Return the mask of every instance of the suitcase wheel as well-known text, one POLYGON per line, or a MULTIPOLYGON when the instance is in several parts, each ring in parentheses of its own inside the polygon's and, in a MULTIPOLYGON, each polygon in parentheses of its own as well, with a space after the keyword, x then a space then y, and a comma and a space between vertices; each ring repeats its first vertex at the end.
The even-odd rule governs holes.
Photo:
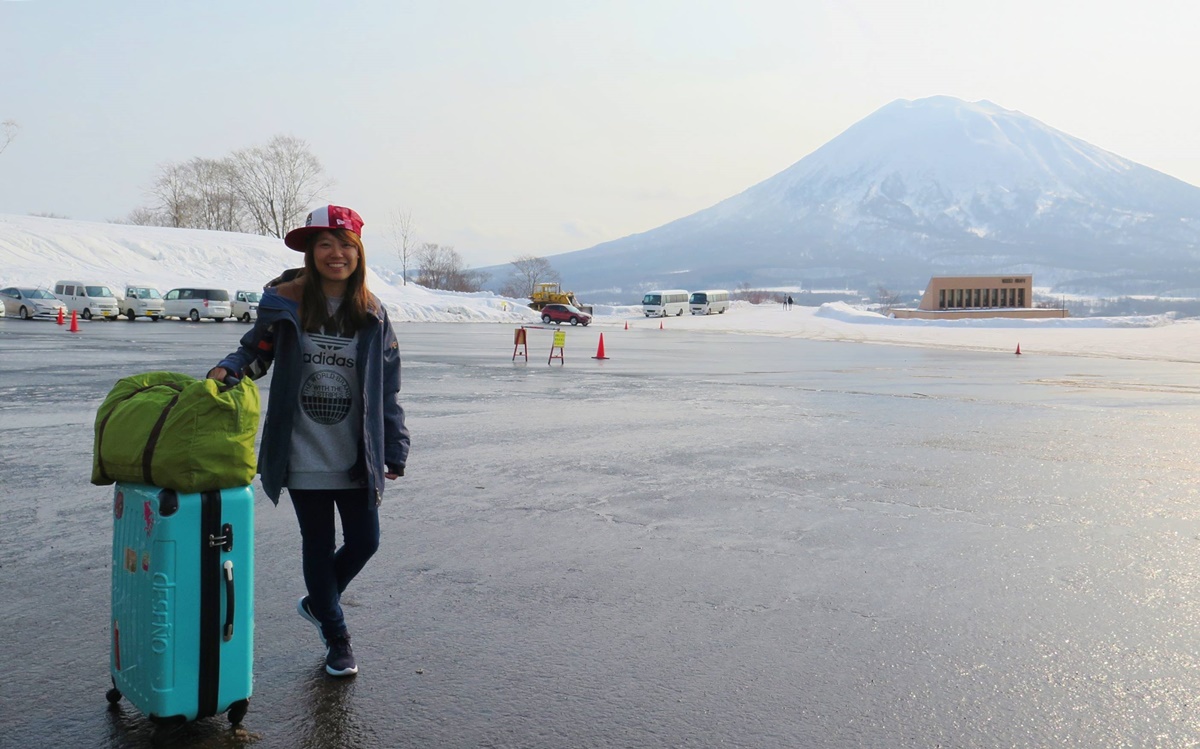
POLYGON ((228 710, 228 717, 231 725, 236 726, 240 725, 247 712, 249 700, 245 699, 233 703, 228 710))

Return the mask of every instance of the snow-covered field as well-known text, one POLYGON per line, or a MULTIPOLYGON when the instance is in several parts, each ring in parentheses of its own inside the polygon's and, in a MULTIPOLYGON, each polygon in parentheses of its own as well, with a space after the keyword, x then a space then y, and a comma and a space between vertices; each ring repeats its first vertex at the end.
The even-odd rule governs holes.
MULTIPOLYGON (((205 284, 231 289, 255 289, 280 272, 301 262, 301 255, 286 248, 280 240, 260 236, 196 230, 130 226, 35 217, 0 215, 0 286, 50 286, 59 278, 105 283, 119 292, 128 281, 154 285, 164 292, 176 286, 205 284)), ((1032 354, 1047 353, 1102 357, 1200 362, 1200 320, 1176 320, 1167 315, 1113 318, 936 321, 892 319, 835 302, 818 308, 796 307, 787 312, 776 304, 754 305, 738 301, 725 315, 670 318, 661 322, 663 328, 928 347, 1008 351, 1032 354)), ((392 274, 369 272, 368 283, 398 322, 460 322, 537 323, 539 318, 522 300, 502 297, 489 292, 467 293, 446 292, 390 282, 392 274)), ((594 325, 601 330, 611 325, 659 326, 660 320, 643 318, 639 307, 597 306, 594 325)), ((392 251, 366 227, 364 235, 368 258, 392 251)))

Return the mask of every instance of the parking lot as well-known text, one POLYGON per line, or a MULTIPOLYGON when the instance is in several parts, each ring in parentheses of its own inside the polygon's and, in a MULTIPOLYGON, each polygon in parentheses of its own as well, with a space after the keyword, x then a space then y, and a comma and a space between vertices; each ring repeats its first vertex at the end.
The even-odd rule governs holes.
MULTIPOLYGON (((1200 740, 1193 696, 1200 691, 1194 644, 1200 613, 1192 582, 1200 577, 1200 513, 1195 478, 1197 395, 1193 364, 990 354, 592 324, 566 330, 564 361, 546 365, 553 331, 529 330, 529 362, 513 361, 512 325, 405 324, 399 326, 412 452, 405 476, 384 494, 382 548, 346 596, 361 674, 345 683, 324 676, 319 641, 294 609, 301 589, 297 524, 285 497, 277 509, 260 495, 257 512, 255 693, 241 734, 214 718, 157 738, 158 745, 216 747, 800 747, 1188 746, 1200 740), (601 332, 609 360, 592 359, 601 332)), ((202 376, 248 328, 237 322, 91 322, 74 334, 50 322, 0 322, 0 469, 7 495, 0 507, 0 614, 10 627, 2 652, 19 677, 0 693, 4 746, 123 747, 153 745, 155 730, 130 705, 107 706, 110 489, 88 484, 94 411, 117 377, 163 368, 202 376)))

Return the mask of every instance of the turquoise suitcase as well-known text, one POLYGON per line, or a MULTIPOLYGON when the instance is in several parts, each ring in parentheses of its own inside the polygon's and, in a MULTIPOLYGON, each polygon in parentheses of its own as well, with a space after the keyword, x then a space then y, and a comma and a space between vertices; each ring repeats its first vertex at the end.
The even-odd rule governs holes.
POLYGON ((187 494, 148 485, 117 482, 114 489, 110 668, 114 687, 106 695, 113 704, 123 696, 154 722, 184 722, 227 712, 231 723, 239 725, 246 712, 252 689, 254 600, 253 591, 253 491, 251 487, 187 494))

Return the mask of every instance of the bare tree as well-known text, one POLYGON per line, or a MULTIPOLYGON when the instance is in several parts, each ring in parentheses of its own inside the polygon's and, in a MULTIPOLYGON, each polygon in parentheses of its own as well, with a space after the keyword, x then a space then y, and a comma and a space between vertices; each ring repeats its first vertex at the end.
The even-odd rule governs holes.
POLYGON ((403 285, 407 285, 407 275, 414 236, 411 212, 395 209, 391 216, 391 235, 399 257, 401 261, 403 285))
POLYGON ((156 203, 150 210, 166 217, 166 226, 228 231, 242 231, 245 227, 243 206, 234 189, 235 175, 233 164, 229 159, 210 159, 197 157, 183 163, 162 165, 150 192, 156 203))
POLYGON ((419 246, 415 252, 414 259, 419 267, 417 283, 429 288, 456 291, 479 291, 488 279, 488 274, 478 270, 466 270, 461 255, 452 247, 427 242, 419 246))
POLYGON ((900 304, 902 300, 902 294, 892 292, 881 284, 877 288, 877 302, 882 309, 886 310, 900 304))
POLYGON ((473 292, 482 291, 484 284, 490 279, 490 274, 478 269, 465 269, 460 271, 455 281, 455 290, 469 292, 473 292))
POLYGON ((19 130, 19 126, 15 121, 10 119, 0 123, 0 153, 2 153, 15 138, 19 130))
POLYGON ((235 172, 235 189, 245 208, 254 232, 269 236, 282 237, 289 230, 295 227, 321 194, 332 187, 332 181, 326 177, 320 161, 310 150, 306 142, 293 136, 279 135, 271 139, 267 144, 237 151, 231 157, 235 172))
POLYGON ((149 207, 137 207, 126 216, 118 219, 111 220, 110 223, 145 226, 162 226, 166 225, 165 218, 161 212, 149 207))
POLYGON ((731 295, 733 299, 747 301, 753 304, 759 304, 771 298, 770 292, 760 289, 753 288, 749 282, 741 282, 735 287, 735 291, 731 295))
POLYGON ((461 256, 451 246, 444 246, 434 243, 424 242, 416 249, 415 258, 418 268, 417 283, 428 288, 439 289, 448 289, 452 276, 460 270, 462 266, 461 256))
POLYGON ((158 175, 150 189, 150 194, 156 203, 153 209, 163 217, 163 225, 178 228, 192 227, 196 210, 196 201, 191 185, 189 170, 186 164, 167 163, 160 166, 158 175))
POLYGON ((500 291, 501 295, 517 298, 530 298, 538 283, 549 282, 561 282, 561 277, 546 258, 529 255, 524 255, 518 257, 510 263, 513 267, 508 278, 500 291))
POLYGON ((209 159, 197 157, 187 163, 186 170, 194 203, 191 227, 223 231, 244 231, 245 225, 243 218, 245 210, 236 190, 236 169, 231 159, 209 159))

